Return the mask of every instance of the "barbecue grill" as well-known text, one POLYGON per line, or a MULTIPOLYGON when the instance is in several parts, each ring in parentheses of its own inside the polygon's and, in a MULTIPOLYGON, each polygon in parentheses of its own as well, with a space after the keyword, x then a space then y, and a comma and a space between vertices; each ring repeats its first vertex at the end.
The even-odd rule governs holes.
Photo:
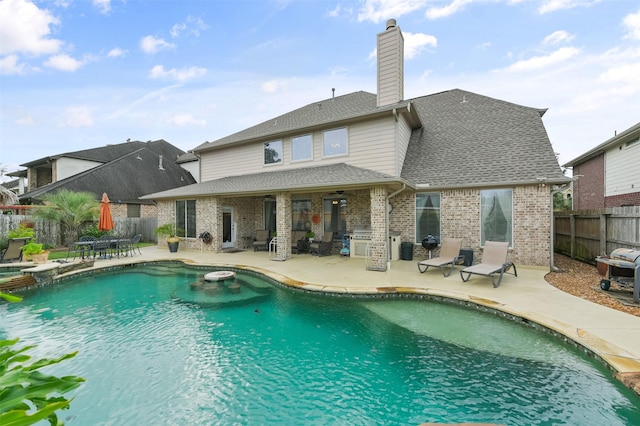
POLYGON ((600 282, 600 286, 603 290, 608 291, 612 280, 623 287, 629 287, 633 288, 633 297, 634 303, 640 303, 640 250, 622 248, 613 250, 609 256, 598 256, 596 259, 598 272, 605 277, 600 282))

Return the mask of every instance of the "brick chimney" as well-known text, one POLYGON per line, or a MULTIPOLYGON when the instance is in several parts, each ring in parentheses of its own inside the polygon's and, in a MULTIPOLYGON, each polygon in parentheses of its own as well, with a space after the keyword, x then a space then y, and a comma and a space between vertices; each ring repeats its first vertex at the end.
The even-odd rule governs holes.
POLYGON ((404 39, 400 29, 396 24, 396 19, 389 19, 386 23, 386 30, 377 35, 377 107, 396 103, 404 99, 404 39))

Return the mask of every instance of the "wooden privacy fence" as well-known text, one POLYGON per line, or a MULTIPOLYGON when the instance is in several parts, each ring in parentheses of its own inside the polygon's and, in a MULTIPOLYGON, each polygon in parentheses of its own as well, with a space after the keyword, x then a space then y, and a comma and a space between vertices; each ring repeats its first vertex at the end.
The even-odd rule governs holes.
MULTIPOLYGON (((9 231, 18 227, 22 221, 27 221, 33 223, 37 242, 53 246, 58 246, 62 245, 62 237, 60 227, 58 222, 35 219, 33 217, 24 215, 0 215, 0 239, 6 239, 9 231)), ((138 234, 142 234, 141 242, 157 242, 157 236, 153 233, 157 226, 157 217, 150 217, 148 218, 114 218, 114 234, 130 236, 138 234)))
POLYGON ((592 210, 554 212, 554 251, 579 260, 594 264, 596 256, 605 255, 618 248, 627 248, 640 249, 640 206, 633 206, 592 210))

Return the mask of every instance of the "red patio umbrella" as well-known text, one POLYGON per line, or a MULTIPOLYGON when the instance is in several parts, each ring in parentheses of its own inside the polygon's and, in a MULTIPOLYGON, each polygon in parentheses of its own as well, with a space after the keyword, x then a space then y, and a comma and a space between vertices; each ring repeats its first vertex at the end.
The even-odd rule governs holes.
POLYGON ((100 208, 100 212, 98 226, 99 231, 108 231, 114 229, 114 224, 110 208, 110 201, 106 193, 103 193, 100 208))

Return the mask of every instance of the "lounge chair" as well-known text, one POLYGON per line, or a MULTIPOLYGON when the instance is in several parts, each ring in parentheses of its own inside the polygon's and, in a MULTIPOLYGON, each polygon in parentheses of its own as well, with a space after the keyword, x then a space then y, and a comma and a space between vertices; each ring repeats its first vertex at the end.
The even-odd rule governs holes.
POLYGON ((1 253, 0 259, 0 263, 16 262, 20 262, 22 259, 22 247, 32 238, 13 238, 8 240, 8 245, 6 249, 1 253))
POLYGON ((326 231, 321 240, 314 240, 310 245, 309 250, 310 254, 320 256, 331 255, 333 247, 333 231, 326 231))
POLYGON ((252 244, 254 251, 262 250, 267 252, 269 243, 270 239, 270 232, 267 230, 256 230, 256 236, 252 244))
POLYGON ((513 268, 513 275, 517 277, 517 271, 515 266, 512 262, 507 262, 509 243, 505 242, 486 241, 482 257, 481 263, 462 269, 460 272, 461 277, 464 282, 467 282, 472 274, 482 275, 490 278, 494 288, 499 286, 504 273, 513 268))
POLYGON ((444 276, 448 277, 453 270, 454 266, 464 260, 464 256, 459 253, 462 245, 462 239, 448 238, 443 238, 439 256, 435 258, 420 261, 417 265, 420 272, 423 273, 427 271, 430 266, 439 267, 444 276))

